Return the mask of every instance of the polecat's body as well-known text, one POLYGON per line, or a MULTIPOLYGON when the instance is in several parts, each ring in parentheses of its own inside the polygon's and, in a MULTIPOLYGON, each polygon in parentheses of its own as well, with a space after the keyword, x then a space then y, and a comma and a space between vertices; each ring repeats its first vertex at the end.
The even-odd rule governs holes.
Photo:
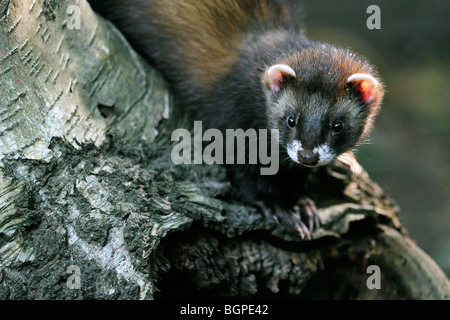
POLYGON ((232 166, 227 169, 243 201, 263 206, 269 214, 285 220, 292 220, 297 230, 305 231, 302 222, 291 217, 289 213, 302 196, 302 186, 309 167, 328 164, 341 154, 354 148, 367 133, 379 108, 383 94, 383 89, 373 69, 366 61, 347 50, 309 40, 302 34, 298 9, 287 0, 129 0, 99 1, 92 1, 93 7, 113 21, 136 48, 160 70, 172 86, 183 107, 190 115, 193 120, 201 120, 204 127, 224 129, 238 129, 259 128, 279 129, 281 168, 276 176, 260 176, 258 165, 232 166), (292 165, 295 161, 303 165, 292 165), (287 158, 292 164, 285 164, 287 158))

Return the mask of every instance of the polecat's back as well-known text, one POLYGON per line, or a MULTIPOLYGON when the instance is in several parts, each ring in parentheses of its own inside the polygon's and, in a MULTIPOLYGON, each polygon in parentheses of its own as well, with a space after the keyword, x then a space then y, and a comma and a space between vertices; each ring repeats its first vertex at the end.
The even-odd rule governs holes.
POLYGON ((258 0, 139 0, 115 1, 94 0, 89 1, 93 7, 113 21, 138 50, 156 64, 170 82, 188 82, 193 86, 199 86, 206 88, 231 70, 238 58, 239 48, 245 45, 246 38, 256 36, 271 30, 275 32, 287 29, 300 33, 300 20, 296 10, 283 0, 274 1, 258 0))

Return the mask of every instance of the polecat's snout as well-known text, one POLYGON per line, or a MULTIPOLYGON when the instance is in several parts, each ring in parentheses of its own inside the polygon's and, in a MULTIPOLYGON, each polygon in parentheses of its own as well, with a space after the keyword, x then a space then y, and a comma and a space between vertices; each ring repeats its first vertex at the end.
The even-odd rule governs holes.
POLYGON ((301 142, 297 140, 293 140, 290 144, 287 145, 287 152, 292 161, 308 167, 314 167, 319 166, 326 165, 332 162, 337 156, 327 144, 323 144, 310 149, 303 148, 301 142))
POLYGON ((302 165, 307 166, 316 166, 318 163, 320 158, 318 154, 308 150, 304 150, 299 152, 298 151, 298 156, 297 158, 302 165))

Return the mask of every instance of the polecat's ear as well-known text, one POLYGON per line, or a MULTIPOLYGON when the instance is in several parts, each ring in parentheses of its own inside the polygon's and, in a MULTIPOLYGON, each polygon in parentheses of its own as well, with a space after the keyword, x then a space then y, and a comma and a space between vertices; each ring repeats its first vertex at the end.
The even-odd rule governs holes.
POLYGON ((270 67, 266 72, 264 77, 264 81, 266 85, 272 92, 277 93, 281 90, 281 86, 283 81, 283 78, 288 76, 296 78, 296 73, 292 68, 287 65, 283 64, 277 64, 270 67))
POLYGON ((379 84, 377 80, 372 76, 368 74, 360 73, 356 73, 347 78, 347 83, 352 85, 356 89, 364 103, 368 104, 372 103, 375 99, 377 95, 377 91, 379 90, 379 84))

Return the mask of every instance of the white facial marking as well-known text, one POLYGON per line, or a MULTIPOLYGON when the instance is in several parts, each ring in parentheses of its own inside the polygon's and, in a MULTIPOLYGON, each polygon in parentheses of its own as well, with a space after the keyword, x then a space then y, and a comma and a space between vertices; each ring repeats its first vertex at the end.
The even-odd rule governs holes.
POLYGON ((289 156, 294 162, 299 163, 300 163, 298 160, 298 152, 303 150, 301 142, 297 140, 293 140, 290 144, 287 145, 287 152, 289 156))
POLYGON ((319 154, 319 158, 318 165, 326 165, 333 161, 334 160, 336 156, 330 149, 327 144, 323 144, 313 149, 313 152, 319 154))

